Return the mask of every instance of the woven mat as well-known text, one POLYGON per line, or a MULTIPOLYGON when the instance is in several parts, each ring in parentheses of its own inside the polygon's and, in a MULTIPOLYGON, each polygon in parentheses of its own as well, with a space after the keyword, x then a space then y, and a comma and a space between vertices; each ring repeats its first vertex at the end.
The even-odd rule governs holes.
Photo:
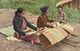
POLYGON ((15 34, 14 33, 13 26, 9 26, 11 27, 2 28, 0 29, 0 33, 1 33, 7 36, 11 36, 15 34))

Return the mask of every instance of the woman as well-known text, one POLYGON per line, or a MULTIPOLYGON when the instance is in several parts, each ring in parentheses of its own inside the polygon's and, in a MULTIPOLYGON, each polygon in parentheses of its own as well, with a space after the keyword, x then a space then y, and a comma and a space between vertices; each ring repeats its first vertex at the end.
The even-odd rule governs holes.
POLYGON ((54 20, 49 20, 48 17, 47 12, 48 14, 48 6, 43 6, 45 7, 40 8, 42 14, 40 14, 42 15, 38 17, 37 23, 37 27, 40 28, 48 27, 49 28, 53 28, 53 26, 47 23, 50 22, 54 22, 54 20))
POLYGON ((16 38, 27 41, 31 41, 33 43, 38 43, 36 44, 40 43, 36 41, 38 40, 36 39, 31 35, 28 35, 28 32, 23 30, 27 30, 27 26, 36 31, 37 31, 37 28, 29 23, 24 16, 25 12, 23 8, 18 8, 16 12, 15 11, 15 16, 13 20, 13 26, 16 33, 14 35, 16 38))
POLYGON ((58 9, 57 17, 56 18, 59 23, 65 23, 67 20, 67 16, 63 10, 63 7, 60 6, 56 9, 58 9))
MULTIPOLYGON (((42 42, 43 41, 45 40, 45 37, 48 40, 47 43, 48 43, 48 45, 50 46, 49 44, 49 42, 52 43, 53 45, 60 41, 66 37, 64 36, 65 34, 63 34, 61 31, 65 31, 59 27, 59 28, 57 27, 57 28, 53 28, 53 25, 50 24, 48 24, 49 22, 54 22, 54 20, 49 20, 47 14, 48 13, 48 7, 47 6, 45 6, 39 9, 41 10, 42 13, 41 16, 39 16, 37 21, 37 27, 38 27, 38 30, 41 36, 40 36, 41 42, 43 43, 42 45, 45 45, 45 42, 42 42), (44 37, 43 39, 42 37, 44 37), (60 30, 62 30, 60 31, 60 30)), ((44 46, 45 48, 46 46, 44 46)))

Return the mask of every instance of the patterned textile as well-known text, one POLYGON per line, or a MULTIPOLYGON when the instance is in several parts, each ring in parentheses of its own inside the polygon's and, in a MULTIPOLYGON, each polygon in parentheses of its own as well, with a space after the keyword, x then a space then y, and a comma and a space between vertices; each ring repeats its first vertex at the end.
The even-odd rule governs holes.
POLYGON ((36 44, 40 45, 40 41, 39 38, 34 37, 36 36, 30 35, 24 36, 20 34, 16 33, 14 33, 14 37, 18 38, 16 39, 22 39, 20 40, 31 42, 32 44, 36 44))

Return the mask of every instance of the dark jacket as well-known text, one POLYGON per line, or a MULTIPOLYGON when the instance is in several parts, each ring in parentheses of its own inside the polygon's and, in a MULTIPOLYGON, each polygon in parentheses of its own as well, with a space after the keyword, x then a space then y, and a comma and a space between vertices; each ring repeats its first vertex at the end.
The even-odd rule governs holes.
POLYGON ((27 32, 23 32, 22 28, 21 30, 22 26, 23 18, 25 20, 27 24, 25 28, 26 31, 27 26, 31 28, 32 29, 37 31, 37 28, 29 23, 26 19, 25 17, 17 18, 19 17, 14 17, 13 22, 13 26, 14 30, 20 34, 25 35, 23 36, 27 35, 25 33, 27 32))
POLYGON ((49 18, 46 16, 39 16, 37 20, 37 26, 38 28, 45 27, 54 27, 52 26, 47 24, 47 22, 52 23, 50 22, 54 22, 54 20, 47 19, 49 18))

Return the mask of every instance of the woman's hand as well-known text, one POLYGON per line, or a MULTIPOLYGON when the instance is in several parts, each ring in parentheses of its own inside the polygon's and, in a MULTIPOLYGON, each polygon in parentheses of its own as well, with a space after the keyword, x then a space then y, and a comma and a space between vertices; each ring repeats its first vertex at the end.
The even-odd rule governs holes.
POLYGON ((37 31, 40 32, 46 28, 37 28, 37 31))
POLYGON ((24 32, 31 32, 31 30, 29 29, 25 30, 22 31, 24 32))
POLYGON ((46 27, 51 28, 53 28, 53 26, 49 24, 47 24, 46 27))
POLYGON ((44 28, 37 28, 37 31, 39 35, 43 33, 44 28))

